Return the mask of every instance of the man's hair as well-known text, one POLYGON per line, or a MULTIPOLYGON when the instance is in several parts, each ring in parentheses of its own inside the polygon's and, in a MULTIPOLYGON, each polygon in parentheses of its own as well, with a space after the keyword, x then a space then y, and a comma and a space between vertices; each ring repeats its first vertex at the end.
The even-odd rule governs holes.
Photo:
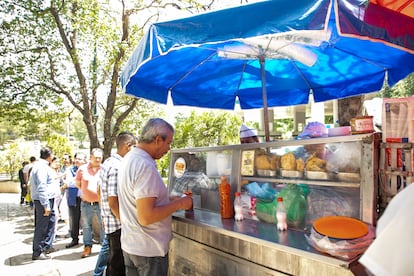
POLYGON ((136 138, 131 132, 123 131, 124 132, 120 132, 116 138, 116 145, 118 149, 123 145, 128 144, 132 144, 132 145, 136 144, 136 138))
POLYGON ((75 158, 79 158, 86 161, 87 157, 87 155, 85 153, 81 152, 77 152, 74 156, 75 158))
POLYGON ((40 151, 40 158, 42 159, 46 159, 50 157, 53 153, 52 149, 50 147, 46 146, 47 147, 43 147, 40 151))
POLYGON ((174 133, 174 128, 169 123, 164 120, 160 118, 153 118, 149 120, 148 121, 143 128, 140 134, 139 141, 139 143, 143 143, 148 144, 154 141, 156 137, 158 135, 164 140, 165 140, 170 132, 174 133))
POLYGON ((66 153, 64 153, 62 157, 65 158, 66 156, 69 160, 70 159, 72 158, 70 154, 66 153))
POLYGON ((93 148, 91 151, 91 155, 94 155, 95 153, 99 153, 103 154, 103 150, 100 148, 93 148))
POLYGON ((32 162, 36 161, 36 157, 32 156, 31 158, 30 156, 30 162, 32 162))

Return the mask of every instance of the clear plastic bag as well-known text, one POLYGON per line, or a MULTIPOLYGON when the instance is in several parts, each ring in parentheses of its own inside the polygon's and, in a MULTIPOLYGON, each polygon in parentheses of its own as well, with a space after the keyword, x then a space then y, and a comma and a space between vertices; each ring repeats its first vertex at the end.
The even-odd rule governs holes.
POLYGON ((375 237, 375 229, 372 225, 368 225, 369 230, 367 234, 361 238, 344 240, 345 239, 340 239, 330 238, 326 236, 320 234, 312 228, 310 235, 304 235, 309 244, 319 251, 336 257, 345 260, 350 260, 364 253, 365 251, 373 241, 375 237))

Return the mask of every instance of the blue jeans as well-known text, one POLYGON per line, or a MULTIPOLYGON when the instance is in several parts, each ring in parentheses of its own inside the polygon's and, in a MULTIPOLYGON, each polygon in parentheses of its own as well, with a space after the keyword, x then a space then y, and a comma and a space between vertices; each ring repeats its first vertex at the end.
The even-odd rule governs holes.
POLYGON ((109 256, 109 239, 105 236, 103 239, 103 241, 100 252, 99 253, 96 265, 94 271, 94 276, 102 276, 104 272, 108 262, 109 256))
POLYGON ((83 235, 83 240, 84 246, 87 246, 92 247, 93 229, 92 224, 94 215, 96 215, 98 220, 98 222, 100 229, 100 243, 103 243, 103 239, 105 235, 105 234, 102 228, 100 209, 99 204, 93 204, 86 202, 81 201, 81 206, 82 227, 83 235))
POLYGON ((123 251, 126 273, 127 276, 168 276, 168 254, 163 257, 145 257, 133 255, 123 251))
POLYGON ((35 212, 35 226, 33 242, 33 256, 36 257, 46 250, 52 247, 55 231, 55 222, 54 199, 49 199, 49 203, 51 210, 49 216, 44 216, 44 208, 41 204, 39 200, 34 200, 35 212))

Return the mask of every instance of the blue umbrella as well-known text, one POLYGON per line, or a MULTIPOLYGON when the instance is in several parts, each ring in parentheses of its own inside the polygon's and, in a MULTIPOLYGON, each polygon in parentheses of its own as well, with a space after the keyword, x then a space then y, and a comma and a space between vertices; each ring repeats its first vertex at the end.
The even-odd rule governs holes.
MULTIPOLYGON (((316 102, 338 99, 381 90, 385 80, 391 86, 414 71, 414 54, 381 43, 338 35, 333 7, 334 0, 280 0, 261 2, 202 14, 195 16, 172 21, 153 24, 150 29, 141 40, 124 68, 121 78, 122 87, 127 94, 166 104, 170 94, 174 105, 182 105, 233 110, 237 97, 242 109, 307 104, 311 92, 316 102), (285 46, 280 48, 276 59, 269 55, 263 58, 239 57, 232 59, 221 54, 227 49, 236 48, 244 44, 244 40, 263 36, 276 37, 295 49, 302 49, 304 53, 313 53, 317 58, 313 65, 282 52, 285 46), (325 42, 315 43, 304 33, 331 30, 331 35, 325 42)), ((264 130, 268 141, 268 129, 264 130)), ((265 120, 265 127, 269 126, 265 120)))

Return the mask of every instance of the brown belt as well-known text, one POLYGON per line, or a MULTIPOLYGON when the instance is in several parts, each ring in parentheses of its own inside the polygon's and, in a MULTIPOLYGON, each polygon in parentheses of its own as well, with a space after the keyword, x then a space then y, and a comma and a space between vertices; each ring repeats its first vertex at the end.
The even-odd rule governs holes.
POLYGON ((95 202, 81 201, 84 203, 92 205, 98 205, 99 203, 100 202, 95 202))

